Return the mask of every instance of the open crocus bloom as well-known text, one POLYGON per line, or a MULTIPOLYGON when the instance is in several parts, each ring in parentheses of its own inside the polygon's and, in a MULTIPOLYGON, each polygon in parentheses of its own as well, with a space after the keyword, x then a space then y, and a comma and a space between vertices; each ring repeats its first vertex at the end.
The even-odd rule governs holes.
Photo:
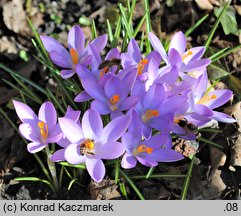
POLYGON ((28 140, 33 141, 27 145, 27 148, 30 153, 35 153, 40 151, 45 148, 47 144, 52 143, 58 142, 62 137, 62 133, 59 129, 57 122, 57 116, 56 111, 52 103, 48 102, 43 103, 39 110, 38 117, 36 115, 30 107, 26 105, 21 102, 13 100, 13 103, 18 116, 22 122, 19 128, 20 133, 28 140))
POLYGON ((172 142, 169 134, 158 134, 153 136, 148 139, 144 140, 142 138, 141 129, 141 125, 139 124, 138 115, 136 111, 132 111, 132 120, 128 129, 128 132, 122 136, 122 142, 126 147, 126 152, 122 158, 121 167, 128 169, 135 167, 138 160, 142 164, 146 166, 151 167, 156 166, 160 162, 168 162, 177 161, 183 159, 183 156, 174 150, 172 150, 172 142))
POLYGON ((121 116, 113 120, 107 125, 103 128, 102 120, 99 114, 95 110, 91 109, 85 112, 82 120, 82 127, 73 120, 68 118, 60 118, 59 123, 65 137, 72 143, 64 149, 59 150, 54 153, 52 157, 52 161, 59 161, 59 158, 65 158, 68 163, 75 164, 86 163, 86 167, 90 175, 95 182, 100 182, 104 178, 105 172, 105 168, 104 164, 101 159, 114 159, 119 157, 123 154, 125 150, 125 146, 121 143, 117 141, 125 132, 129 124, 131 119, 130 115, 121 116))
POLYGON ((160 69, 159 70, 159 74, 163 76, 164 75, 171 72, 171 76, 176 78, 177 80, 178 76, 182 77, 186 71, 187 72, 201 70, 210 64, 212 62, 208 59, 200 59, 204 53, 205 51, 205 47, 198 47, 192 48, 186 51, 186 39, 185 35, 181 32, 178 32, 174 34, 170 43, 168 54, 166 54, 166 52, 162 44, 158 38, 154 34, 150 32, 149 34, 149 38, 152 45, 155 50, 159 53, 166 64, 166 66, 165 66, 160 69))
MULTIPOLYGON (((50 58, 53 62, 55 64, 64 69, 60 71, 62 78, 67 79, 74 75, 76 71, 76 67, 79 63, 86 66, 89 65, 92 57, 88 54, 88 50, 85 46, 85 38, 84 34, 82 30, 79 26, 75 26, 70 29, 68 36, 68 51, 63 45, 53 38, 48 36, 40 36, 41 39, 45 48, 49 54, 50 58)), ((103 50, 107 42, 107 35, 102 35, 91 42, 92 45, 96 47, 99 52, 103 50)))

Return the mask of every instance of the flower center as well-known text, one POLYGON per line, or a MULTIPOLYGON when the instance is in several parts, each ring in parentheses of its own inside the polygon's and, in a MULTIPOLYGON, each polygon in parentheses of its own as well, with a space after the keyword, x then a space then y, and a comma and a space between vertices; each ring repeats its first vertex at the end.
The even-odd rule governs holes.
POLYGON ((113 95, 109 100, 109 101, 111 105, 111 110, 113 111, 117 110, 117 105, 116 105, 119 101, 120 100, 120 96, 117 94, 113 95))
POLYGON ((190 50, 187 51, 187 52, 183 54, 182 59, 183 63, 185 59, 189 56, 193 54, 194 53, 190 50))
POLYGON ((145 114, 141 116, 143 117, 142 118, 143 122, 146 122, 150 120, 150 118, 159 116, 159 114, 158 110, 146 110, 145 114))
POLYGON ((197 103, 198 104, 207 104, 209 101, 217 98, 217 95, 213 94, 211 95, 206 95, 201 98, 197 103))
POLYGON ((71 56, 73 64, 76 64, 74 65, 78 64, 78 52, 73 48, 71 48, 70 51, 71 56))
POLYGON ((46 140, 48 136, 48 125, 46 123, 42 122, 38 122, 38 126, 40 130, 40 134, 43 139, 46 140))
POLYGON ((137 73, 139 77, 142 73, 146 64, 148 64, 148 59, 143 59, 139 61, 137 69, 138 72, 137 73))
POLYGON ((138 154, 146 152, 146 153, 151 154, 153 152, 153 148, 149 147, 145 146, 147 145, 142 144, 137 147, 137 148, 133 153, 134 156, 138 155, 138 154))
POLYGON ((82 144, 81 142, 80 149, 80 154, 83 155, 87 154, 92 155, 94 155, 94 146, 95 148, 94 140, 90 139, 86 139, 82 144))
POLYGON ((107 65, 105 68, 104 66, 104 68, 100 70, 100 78, 102 78, 104 74, 108 72, 109 68, 107 65))

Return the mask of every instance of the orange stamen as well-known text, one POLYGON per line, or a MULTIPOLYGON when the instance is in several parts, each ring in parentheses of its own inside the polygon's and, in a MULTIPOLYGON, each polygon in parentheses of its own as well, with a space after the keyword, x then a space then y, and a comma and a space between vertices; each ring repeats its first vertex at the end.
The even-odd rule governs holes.
POLYGON ((145 122, 149 121, 150 119, 150 118, 159 116, 159 114, 158 110, 146 110, 145 114, 142 116, 142 120, 145 122))
POLYGON ((138 76, 140 76, 142 73, 146 64, 148 64, 148 59, 144 59, 140 60, 140 62, 138 63, 137 72, 138 76))
POLYGON ((95 145, 94 146, 94 141, 90 139, 86 139, 82 144, 84 144, 85 147, 91 150, 93 150, 95 145))
POLYGON ((38 126, 40 130, 40 133, 43 139, 46 140, 48 136, 48 125, 46 123, 42 122, 38 122, 38 126))
POLYGON ((120 100, 120 96, 116 94, 117 95, 113 95, 109 100, 109 101, 112 106, 111 107, 112 111, 113 111, 117 110, 117 106, 116 105, 119 101, 120 100))
POLYGON ((138 155, 140 153, 144 153, 145 152, 149 154, 151 154, 153 152, 153 148, 149 147, 147 147, 143 144, 139 145, 135 151, 133 153, 134 155, 138 155))
POLYGON ((198 104, 205 104, 209 102, 209 101, 217 98, 217 95, 213 94, 211 95, 206 95, 201 98, 197 103, 198 104))
POLYGON ((189 56, 193 54, 194 53, 190 50, 188 50, 184 55, 183 53, 182 60, 183 61, 189 56))
POLYGON ((70 51, 71 56, 73 64, 76 64, 74 65, 78 64, 78 52, 73 48, 71 48, 70 51))
POLYGON ((100 78, 102 78, 104 74, 108 72, 109 68, 107 65, 105 68, 104 66, 104 68, 100 70, 100 78))

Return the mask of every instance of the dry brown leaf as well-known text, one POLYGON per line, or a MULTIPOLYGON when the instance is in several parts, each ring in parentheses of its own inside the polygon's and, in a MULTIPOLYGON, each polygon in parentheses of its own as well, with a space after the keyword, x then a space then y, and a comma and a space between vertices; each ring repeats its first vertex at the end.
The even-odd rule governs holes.
POLYGON ((18 49, 16 43, 17 45, 17 43, 14 37, 10 37, 4 36, 0 38, 0 53, 4 55, 9 58, 9 59, 14 60, 18 57, 18 49))

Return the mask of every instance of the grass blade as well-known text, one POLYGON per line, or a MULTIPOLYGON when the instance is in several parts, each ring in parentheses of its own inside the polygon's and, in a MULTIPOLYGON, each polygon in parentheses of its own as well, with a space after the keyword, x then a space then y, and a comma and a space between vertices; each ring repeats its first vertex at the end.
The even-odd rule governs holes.
POLYGON ((128 197, 125 185, 122 181, 121 183, 119 183, 120 190, 125 199, 128 199, 128 197))
MULTIPOLYGON (((187 176, 184 174, 176 174, 178 175, 172 174, 153 174, 148 177, 149 178, 153 178, 151 179, 158 178, 182 178, 187 176)), ((146 179, 146 175, 137 175, 135 176, 130 176, 131 179, 146 179)))
POLYGON ((96 38, 97 36, 96 26, 95 23, 94 18, 92 21, 92 27, 91 25, 92 33, 92 40, 96 38))
POLYGON ((86 169, 86 168, 85 164, 80 164, 76 165, 70 164, 67 162, 59 162, 59 164, 64 166, 78 168, 82 169, 86 169))
POLYGON ((225 47, 225 48, 215 53, 208 58, 213 62, 213 59, 217 58, 219 56, 228 49, 231 47, 225 47))
POLYGON ((122 4, 120 3, 119 2, 119 6, 121 14, 122 22, 125 28, 125 30, 130 40, 132 38, 133 34, 132 30, 131 29, 127 20, 126 13, 124 8, 122 4))
POLYGON ((155 167, 151 167, 146 175, 146 179, 147 179, 151 176, 155 169, 155 167))
POLYGON ((200 19, 197 21, 195 25, 190 28, 185 32, 185 36, 187 37, 188 36, 199 26, 209 17, 209 14, 204 15, 201 19, 200 19))
POLYGON ((120 169, 120 172, 130 185, 136 193, 138 197, 142 200, 145 200, 144 196, 142 194, 134 183, 131 179, 125 172, 120 169))
POLYGON ((146 19, 146 17, 148 14, 148 13, 147 11, 143 17, 142 17, 135 30, 133 36, 135 38, 143 24, 146 19))
POLYGON ((107 22, 108 34, 110 42, 112 45, 113 48, 113 44, 114 38, 111 25, 108 19, 107 18, 107 22))
POLYGON ((223 146, 220 145, 214 142, 209 140, 202 137, 199 137, 198 140, 206 143, 216 147, 219 148, 223 149, 223 146))
POLYGON ((221 20, 221 19, 230 3, 230 1, 228 1, 225 5, 222 11, 217 19, 214 24, 214 25, 209 34, 206 43, 205 41, 205 46, 206 50, 206 52, 211 42, 214 35, 219 24, 221 20))
POLYGON ((120 165, 119 161, 118 159, 115 163, 115 183, 116 185, 119 181, 120 166, 120 165))
MULTIPOLYGON (((147 12, 146 19, 146 34, 148 35, 149 32, 151 32, 151 26, 150 11, 149 4, 149 0, 144 0, 145 8, 146 14, 147 12)), ((150 53, 151 51, 151 47, 150 42, 148 39, 146 43, 147 53, 150 53)))

